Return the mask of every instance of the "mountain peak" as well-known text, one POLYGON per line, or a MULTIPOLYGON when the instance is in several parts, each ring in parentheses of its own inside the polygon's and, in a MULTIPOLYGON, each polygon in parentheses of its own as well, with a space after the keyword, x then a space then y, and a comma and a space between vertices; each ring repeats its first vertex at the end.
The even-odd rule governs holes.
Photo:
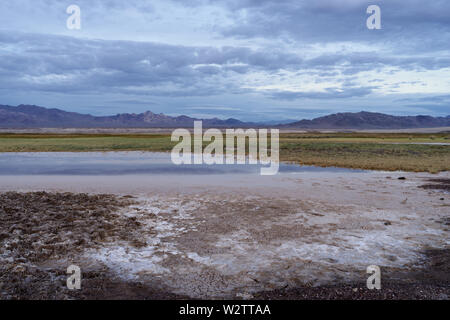
POLYGON ((333 114, 313 119, 314 120, 303 120, 281 126, 283 127, 309 129, 393 129, 416 128, 446 127, 450 125, 449 117, 440 117, 424 116, 420 115, 416 116, 396 116, 373 112, 361 111, 356 113, 349 113, 351 112, 333 114))
MULTIPOLYGON (((227 127, 258 127, 258 124, 245 122, 232 118, 222 120, 217 118, 207 119, 197 119, 184 115, 172 117, 162 113, 156 114, 149 110, 139 114, 133 113, 125 113, 112 116, 103 116, 99 117, 56 109, 50 109, 34 105, 4 106, 0 105, 0 128, 7 128, 174 128, 185 127, 192 128, 195 120, 203 120, 203 128, 214 127, 220 128, 227 127)), ((303 120, 277 126, 281 128, 308 129, 393 129, 416 128, 450 127, 450 116, 444 117, 434 117, 425 115, 413 116, 396 116, 373 112, 362 111, 355 113, 348 112, 332 114, 310 120, 303 120)))
POLYGON ((204 127, 231 127, 238 124, 247 127, 251 125, 234 119, 222 120, 217 118, 211 119, 197 119, 186 116, 171 117, 162 113, 157 114, 149 110, 139 114, 133 113, 127 113, 117 114, 113 116, 105 116, 95 117, 95 116, 64 111, 59 109, 50 109, 33 105, 5 106, 0 105, 0 127, 5 128, 59 128, 63 127, 82 128, 164 128, 193 127, 195 120, 202 120, 204 127))

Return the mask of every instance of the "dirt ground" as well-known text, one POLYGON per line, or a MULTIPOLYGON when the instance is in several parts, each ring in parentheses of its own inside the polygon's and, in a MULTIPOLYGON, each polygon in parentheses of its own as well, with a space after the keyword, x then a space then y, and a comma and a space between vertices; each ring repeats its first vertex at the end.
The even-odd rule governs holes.
MULTIPOLYGON (((67 134, 81 133, 92 134, 100 133, 105 134, 147 134, 162 133, 171 134, 174 128, 44 128, 22 129, 0 128, 0 133, 17 133, 21 134, 26 133, 67 134)), ((328 133, 339 132, 357 132, 380 133, 433 133, 448 132, 450 131, 450 127, 438 127, 436 128, 421 128, 399 129, 360 130, 348 129, 324 129, 320 130, 296 129, 289 129, 281 128, 280 131, 286 133, 322 132, 328 133)), ((193 128, 186 128, 191 130, 193 128)))
POLYGON ((14 180, 2 179, 0 198, 0 291, 2 299, 323 299, 448 299, 450 292, 449 229, 450 219, 448 195, 445 190, 448 177, 446 173, 438 175, 379 172, 375 174, 280 176, 274 179, 233 177, 204 181, 185 178, 173 185, 167 176, 144 181, 122 177, 120 186, 98 177, 94 185, 91 177, 77 178, 77 183, 65 177, 61 186, 56 178, 36 181, 36 188, 32 179, 14 180), (66 288, 66 269, 72 263, 82 268, 82 290, 72 292, 66 288), (382 290, 366 290, 366 266, 379 265, 382 271, 382 290), (47 192, 35 191, 45 183, 47 192), (77 190, 89 190, 89 195, 77 190))

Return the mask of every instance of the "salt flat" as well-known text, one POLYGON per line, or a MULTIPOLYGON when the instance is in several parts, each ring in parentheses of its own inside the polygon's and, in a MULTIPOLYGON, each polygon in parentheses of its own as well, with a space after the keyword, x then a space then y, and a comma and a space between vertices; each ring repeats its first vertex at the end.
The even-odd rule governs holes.
POLYGON ((122 210, 118 214, 136 218, 143 226, 141 238, 145 245, 137 248, 118 241, 106 244, 102 248, 87 249, 72 262, 89 269, 105 265, 116 276, 127 281, 141 281, 171 292, 198 298, 226 298, 250 295, 260 291, 307 284, 312 286, 351 282, 365 283, 367 266, 374 264, 388 270, 413 270, 422 266, 423 250, 430 248, 448 248, 450 243, 448 224, 450 203, 448 194, 419 188, 429 178, 449 178, 450 174, 446 172, 435 175, 420 173, 386 172, 301 172, 279 174, 275 176, 261 176, 257 174, 186 175, 109 175, 105 176, 51 175, 1 175, 0 191, 35 191, 103 193, 134 196, 137 203, 122 210))

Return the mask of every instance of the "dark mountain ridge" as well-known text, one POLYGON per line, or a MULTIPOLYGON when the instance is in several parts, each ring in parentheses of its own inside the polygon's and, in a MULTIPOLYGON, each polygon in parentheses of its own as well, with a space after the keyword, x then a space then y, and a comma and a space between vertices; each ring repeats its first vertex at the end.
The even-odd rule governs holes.
POLYGON ((64 111, 59 109, 49 109, 42 107, 31 105, 20 105, 16 107, 0 105, 0 127, 3 128, 164 128, 193 127, 195 120, 203 120, 203 127, 247 127, 251 125, 232 118, 226 120, 222 120, 217 118, 209 119, 197 119, 182 115, 182 116, 173 117, 162 114, 156 114, 150 111, 138 114, 132 113, 119 114, 112 116, 95 116, 64 111))
MULTIPOLYGON (((69 112, 58 109, 52 109, 31 105, 10 106, 0 105, 0 128, 131 128, 176 128, 183 127, 192 128, 195 120, 203 120, 203 127, 216 127, 220 128, 229 127, 259 127, 268 125, 245 122, 232 118, 223 120, 217 118, 209 119, 197 119, 183 115, 174 117, 161 114, 156 114, 150 111, 138 114, 132 113, 126 113, 109 116, 95 116, 73 112, 69 112)), ((421 128, 450 127, 450 116, 444 117, 435 117, 423 115, 415 116, 396 116, 362 111, 357 113, 341 113, 333 114, 311 120, 303 120, 290 123, 270 126, 288 129, 396 129, 421 128)))
POLYGON ((444 117, 435 117, 423 115, 413 116, 396 116, 379 113, 375 113, 362 111, 357 113, 341 113, 333 114, 313 119, 314 120, 303 120, 284 125, 281 127, 290 128, 319 129, 395 129, 418 128, 423 128, 446 127, 450 126, 450 116, 444 117))

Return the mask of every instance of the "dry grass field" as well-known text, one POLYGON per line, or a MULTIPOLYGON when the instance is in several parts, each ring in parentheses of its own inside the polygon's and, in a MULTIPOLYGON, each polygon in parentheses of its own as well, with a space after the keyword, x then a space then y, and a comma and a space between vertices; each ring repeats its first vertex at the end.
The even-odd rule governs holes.
MULTIPOLYGON (((435 173, 450 170, 450 133, 318 133, 309 133, 282 133, 280 137, 280 160, 308 165, 329 166, 394 171, 398 170, 418 172, 428 172, 435 173)), ((0 134, 0 152, 77 152, 100 151, 170 151, 176 143, 170 141, 170 135, 166 134, 5 134, 0 134)))

